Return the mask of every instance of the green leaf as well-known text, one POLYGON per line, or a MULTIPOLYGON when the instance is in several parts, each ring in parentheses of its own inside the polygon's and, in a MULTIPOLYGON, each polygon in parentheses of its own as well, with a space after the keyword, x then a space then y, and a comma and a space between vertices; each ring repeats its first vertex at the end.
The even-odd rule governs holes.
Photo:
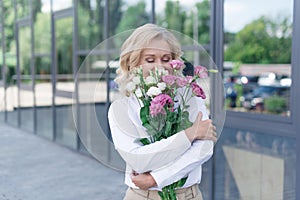
POLYGON ((146 145, 151 144, 150 140, 147 138, 143 138, 138 140, 144 145, 146 145))
POLYGON ((149 110, 149 106, 145 106, 141 108, 140 111, 140 118, 142 122, 143 127, 144 125, 145 124, 150 123, 148 122, 149 110))
POLYGON ((162 191, 158 191, 158 193, 162 200, 164 199, 163 192, 162 191))
POLYGON ((170 121, 167 121, 165 127, 165 131, 164 135, 167 139, 167 137, 171 136, 172 124, 170 121))
POLYGON ((181 130, 185 130, 185 129, 190 127, 190 125, 191 127, 193 123, 189 121, 189 113, 186 111, 185 110, 182 114, 181 122, 180 123, 180 128, 181 130))
POLYGON ((182 187, 186 182, 186 181, 188 177, 184 177, 186 178, 183 178, 178 181, 177 182, 176 186, 178 186, 176 188, 182 187))
POLYGON ((158 132, 152 127, 154 126, 152 126, 148 123, 146 123, 143 125, 147 130, 148 135, 154 135, 158 132))
POLYGON ((167 118, 169 122, 176 123, 177 118, 177 114, 178 113, 174 112, 167 111, 167 118))

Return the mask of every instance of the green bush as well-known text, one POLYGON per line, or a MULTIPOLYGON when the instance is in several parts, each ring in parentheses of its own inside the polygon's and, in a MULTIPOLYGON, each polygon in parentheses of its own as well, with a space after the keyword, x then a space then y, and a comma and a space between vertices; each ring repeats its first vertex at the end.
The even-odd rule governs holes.
POLYGON ((287 99, 283 97, 275 96, 271 96, 273 97, 266 98, 264 101, 264 106, 267 112, 278 114, 286 110, 287 106, 287 99))

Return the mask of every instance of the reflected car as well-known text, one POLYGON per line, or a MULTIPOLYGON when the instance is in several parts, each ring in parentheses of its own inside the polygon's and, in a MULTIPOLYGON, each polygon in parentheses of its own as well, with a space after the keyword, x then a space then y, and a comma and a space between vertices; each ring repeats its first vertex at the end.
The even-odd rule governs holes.
POLYGON ((253 109, 263 110, 264 108, 264 100, 269 97, 274 96, 286 97, 287 99, 289 96, 289 91, 290 87, 284 86, 259 86, 253 90, 253 92, 246 94, 239 98, 243 107, 250 110, 253 109))

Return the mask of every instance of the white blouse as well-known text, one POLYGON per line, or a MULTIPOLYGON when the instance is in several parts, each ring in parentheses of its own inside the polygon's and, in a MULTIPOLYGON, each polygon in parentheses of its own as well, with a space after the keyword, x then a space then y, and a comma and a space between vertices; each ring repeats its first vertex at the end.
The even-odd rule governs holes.
MULTIPOLYGON (((184 177, 188 176, 188 179, 183 187, 188 187, 201 181, 202 164, 208 160, 213 155, 213 141, 207 140, 199 140, 195 141, 191 144, 184 131, 182 131, 166 139, 161 140, 151 144, 144 146, 136 142, 136 139, 146 137, 148 136, 139 118, 140 105, 135 97, 131 96, 114 101, 111 106, 108 113, 109 122, 113 141, 116 149, 119 153, 126 163, 125 184, 133 188, 137 188, 131 180, 131 175, 134 170, 136 173, 150 172, 157 184, 157 187, 149 188, 152 190, 160 190, 165 186, 179 180, 184 177)), ((188 108, 190 121, 194 122, 200 110, 203 114, 203 120, 208 119, 206 108, 203 99, 194 96, 189 102, 190 107, 188 108)))

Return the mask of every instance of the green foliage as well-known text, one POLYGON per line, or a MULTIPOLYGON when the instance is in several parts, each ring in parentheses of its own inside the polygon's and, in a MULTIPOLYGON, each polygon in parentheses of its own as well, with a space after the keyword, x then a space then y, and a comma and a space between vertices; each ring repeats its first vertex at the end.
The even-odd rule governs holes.
POLYGON ((2 1, 4 9, 4 19, 5 23, 4 25, 5 37, 6 49, 9 50, 12 42, 13 42, 14 38, 14 16, 13 3, 15 2, 6 0, 7 1, 2 1))
POLYGON ((166 200, 176 200, 177 198, 176 199, 176 194, 174 189, 182 187, 185 183, 187 179, 187 177, 181 179, 180 180, 169 185, 163 188, 163 190, 158 192, 158 193, 161 198, 161 199, 166 200))
POLYGON ((182 116, 180 121, 179 124, 178 122, 179 126, 177 129, 178 131, 180 126, 180 129, 184 130, 187 128, 188 128, 192 126, 192 124, 189 120, 189 113, 187 111, 183 111, 185 112, 182 112, 182 116))
MULTIPOLYGON (((80 49, 90 49, 95 47, 99 43, 104 40, 104 0, 96 0, 96 4, 91 6, 91 1, 79 1, 78 12, 78 25, 79 45, 80 49)), ((116 30, 120 22, 122 15, 121 7, 123 2, 120 0, 110 0, 109 3, 109 16, 108 37, 112 36, 116 34, 116 30)))
MULTIPOLYGON (((14 1, 10 0, 3 0, 2 3, 3 3, 4 13, 4 19, 5 23, 4 25, 5 31, 5 35, 6 49, 9 50, 11 49, 11 45, 14 41, 15 34, 14 36, 15 21, 14 4, 14 1)), ((15 2, 16 2, 18 10, 18 17, 20 18, 25 17, 29 17, 29 6, 28 1, 20 0, 16 0, 15 2)), ((41 0, 32 0, 33 10, 33 21, 36 21, 36 16, 41 10, 41 0)))
MULTIPOLYGON (((199 2, 195 4, 195 9, 197 9, 197 18, 196 18, 198 22, 198 42, 201 44, 205 44, 209 43, 210 35, 209 37, 210 23, 210 3, 208 0, 204 0, 201 2, 199 2)), ((184 31, 183 33, 188 35, 189 37, 193 38, 193 27, 196 22, 195 21, 195 10, 192 10, 189 15, 188 14, 184 23, 184 31)))
POLYGON ((57 61, 58 69, 57 73, 60 74, 68 74, 72 73, 72 56, 73 52, 72 45, 73 22, 73 18, 65 18, 63 19, 57 20, 55 24, 56 32, 56 43, 57 61))
POLYGON ((260 17, 259 19, 255 20, 247 25, 240 31, 236 35, 232 41, 233 35, 227 33, 227 38, 228 46, 225 52, 225 61, 235 61, 245 63, 290 63, 291 61, 291 25, 288 20, 288 18, 284 18, 282 21, 275 22, 265 17, 260 17))
POLYGON ((239 62, 235 62, 233 66, 232 73, 232 74, 237 75, 238 75, 240 71, 241 63, 239 62))
POLYGON ((150 17, 148 13, 146 11, 146 4, 144 1, 140 1, 136 4, 131 6, 129 6, 123 14, 120 22, 116 30, 117 33, 120 33, 128 30, 133 29, 146 23, 149 22, 150 17))
POLYGON ((264 99, 264 104, 265 108, 268 112, 278 114, 286 110, 287 100, 286 98, 277 96, 274 96, 264 99))
POLYGON ((161 25, 162 25, 167 28, 170 29, 183 33, 184 31, 184 23, 186 18, 186 14, 187 13, 183 12, 182 8, 179 3, 179 1, 166 1, 164 13, 165 15, 161 25))
POLYGON ((36 21, 34 25, 34 35, 35 39, 34 42, 35 48, 35 52, 42 53, 49 53, 50 55, 51 49, 51 30, 50 17, 50 13, 38 13, 36 17, 36 21))
POLYGON ((21 73, 27 75, 31 74, 30 70, 31 66, 31 43, 28 41, 31 41, 30 29, 29 27, 25 27, 20 29, 19 30, 19 44, 20 62, 20 67, 21 73))

